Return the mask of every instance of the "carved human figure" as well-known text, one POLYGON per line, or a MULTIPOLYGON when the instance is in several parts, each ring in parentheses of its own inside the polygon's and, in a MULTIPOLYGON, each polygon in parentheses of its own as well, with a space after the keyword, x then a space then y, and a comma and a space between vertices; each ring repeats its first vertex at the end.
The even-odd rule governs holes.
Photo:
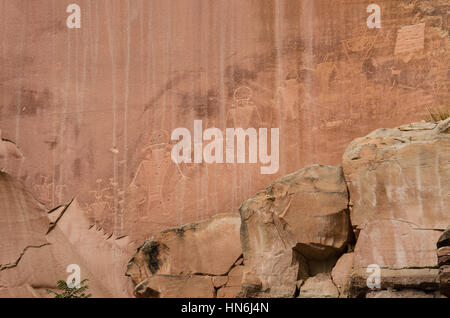
POLYGON ((227 128, 259 128, 262 122, 262 120, 257 107, 253 104, 252 98, 253 93, 252 89, 246 86, 243 86, 236 89, 233 96, 233 101, 232 106, 229 110, 227 114, 227 128))
POLYGON ((153 134, 148 144, 142 150, 145 154, 145 158, 139 165, 135 175, 128 189, 129 195, 127 206, 132 205, 130 210, 136 211, 138 217, 140 222, 147 221, 160 224, 170 224, 169 219, 176 216, 171 216, 169 206, 175 203, 176 186, 180 179, 188 177, 183 174, 181 167, 173 163, 170 157, 171 148, 169 141, 169 134, 165 131, 161 130, 153 134))

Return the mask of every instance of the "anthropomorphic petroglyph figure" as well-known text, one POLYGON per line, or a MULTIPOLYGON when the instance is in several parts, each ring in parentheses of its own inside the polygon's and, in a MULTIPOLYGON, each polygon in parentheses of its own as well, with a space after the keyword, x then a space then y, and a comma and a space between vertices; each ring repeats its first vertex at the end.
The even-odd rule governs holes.
POLYGON ((283 120, 296 120, 299 116, 299 105, 304 101, 305 95, 305 90, 302 84, 295 79, 285 81, 284 86, 278 88, 277 95, 278 106, 282 108, 280 110, 281 112, 283 120))
POLYGON ((233 96, 233 103, 231 108, 227 114, 227 128, 259 128, 262 123, 261 117, 257 108, 252 101, 253 93, 252 89, 246 86, 243 86, 236 89, 233 96))
POLYGON ((53 183, 51 179, 49 177, 41 175, 38 180, 36 184, 33 185, 33 188, 36 194, 39 201, 45 204, 52 204, 53 206, 53 183))
MULTIPOLYGON (((133 204, 135 209, 139 211, 139 218, 145 219, 150 217, 150 211, 155 210, 158 215, 164 215, 171 211, 165 206, 174 200, 175 187, 178 180, 184 177, 180 167, 174 164, 170 157, 171 146, 169 142, 170 138, 167 132, 162 130, 153 134, 148 143, 142 150, 145 154, 145 159, 139 164, 136 174, 131 183, 129 190, 131 194, 130 204, 133 204)), ((153 217, 157 215, 152 213, 153 217)))

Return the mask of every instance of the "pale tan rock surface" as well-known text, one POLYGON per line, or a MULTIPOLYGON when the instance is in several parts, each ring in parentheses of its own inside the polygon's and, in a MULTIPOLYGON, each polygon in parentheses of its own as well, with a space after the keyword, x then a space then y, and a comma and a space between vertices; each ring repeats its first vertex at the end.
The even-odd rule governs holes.
MULTIPOLYGON (((419 268, 417 269, 400 269, 402 270, 381 269, 380 276, 380 281, 381 285, 380 288, 373 288, 374 291, 393 289, 411 289, 419 291, 423 291, 429 293, 439 291, 439 279, 438 281, 439 270, 435 268, 419 268)), ((370 290, 367 285, 367 280, 371 272, 367 273, 366 269, 361 269, 355 268, 352 273, 350 285, 350 297, 365 297, 370 290)))
POLYGON ((393 129, 379 129, 364 137, 356 139, 349 144, 343 158, 343 167, 351 198, 351 220, 359 235, 355 251, 351 293, 359 294, 358 288, 368 290, 365 281, 370 274, 365 271, 373 263, 383 269, 398 271, 396 274, 381 277, 383 289, 393 284, 401 288, 399 278, 408 276, 402 272, 414 271, 404 284, 419 289, 432 290, 438 288, 437 271, 436 244, 442 232, 450 222, 450 132, 450 119, 436 123, 424 122, 401 126, 393 129))
POLYGON ((294 296, 297 280, 303 276, 309 276, 313 266, 318 266, 331 258, 334 264, 349 242, 351 229, 347 207, 348 203, 348 195, 341 168, 316 165, 306 168, 277 180, 265 190, 257 193, 240 207, 242 223, 241 236, 244 258, 244 263, 251 275, 244 275, 244 295, 254 294, 275 297, 290 297, 294 296), (255 291, 256 286, 261 289, 255 291))
POLYGON ((136 295, 143 297, 183 297, 209 297, 216 294, 216 287, 218 297, 234 297, 239 293, 242 279, 243 267, 240 260, 242 253, 239 231, 240 227, 240 218, 238 214, 229 213, 214 216, 204 221, 189 224, 179 228, 170 229, 157 234, 138 248, 137 252, 127 265, 127 274, 132 280, 136 286, 136 295), (194 284, 192 294, 188 294, 190 283, 194 284))
POLYGON ((366 268, 371 264, 377 264, 382 268, 396 269, 413 268, 424 268, 437 266, 436 249, 436 243, 442 232, 419 229, 415 228, 412 224, 396 220, 392 220, 380 219, 369 224, 361 231, 355 249, 354 268, 366 268))
POLYGON ((332 279, 330 275, 325 273, 321 273, 313 277, 308 278, 305 282, 300 288, 300 293, 298 298, 339 298, 339 291, 335 284, 334 284, 332 279))
POLYGON ((46 216, 45 207, 32 197, 32 196, 19 181, 5 173, 0 172, 0 250, 0 268, 14 267, 26 249, 41 246, 47 243, 45 236, 49 228, 49 221, 46 216))
POLYGON ((392 129, 379 129, 364 137, 356 139, 350 143, 343 157, 343 166, 346 180, 348 184, 353 208, 351 213, 352 223, 361 229, 374 220, 385 219, 392 219, 411 223, 417 228, 442 230, 446 228, 450 222, 450 151, 450 119, 437 123, 417 123, 392 129))
POLYGON ((349 294, 350 280, 352 270, 353 266, 354 253, 346 253, 341 256, 334 267, 331 273, 331 277, 334 284, 338 289, 339 293, 339 298, 347 298, 349 294))
POLYGON ((201 276, 197 275, 187 276, 175 275, 177 276, 163 275, 155 275, 148 278, 139 284, 136 288, 136 296, 144 298, 213 298, 215 295, 215 290, 210 276, 201 276))
POLYGON ((375 291, 369 292, 366 296, 366 298, 441 298, 442 296, 438 293, 437 292, 427 293, 423 291, 415 290, 411 290, 405 289, 407 290, 399 290, 401 291, 391 290, 375 291))

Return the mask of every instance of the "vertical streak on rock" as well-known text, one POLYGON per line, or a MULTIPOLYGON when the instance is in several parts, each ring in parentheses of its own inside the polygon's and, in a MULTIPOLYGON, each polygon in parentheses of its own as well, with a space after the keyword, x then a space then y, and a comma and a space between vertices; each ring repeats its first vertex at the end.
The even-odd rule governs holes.
MULTIPOLYGON (((22 97, 22 92, 20 89, 18 92, 16 110, 16 118, 15 137, 15 141, 18 145, 20 141, 19 136, 20 138, 20 125, 22 97)), ((24 46, 26 31, 27 24, 25 22, 28 18, 28 11, 27 9, 24 15, 24 20, 22 24, 21 32, 20 37, 20 44, 19 46, 17 55, 22 57, 23 58, 25 53, 24 52, 24 46)), ((24 66, 22 63, 20 70, 19 87, 23 87, 24 70, 24 66)))
MULTIPOLYGON (((105 1, 105 8, 106 18, 108 33, 110 53, 111 59, 112 93, 113 103, 112 107, 113 111, 112 146, 116 150, 117 142, 116 130, 117 126, 117 109, 116 76, 116 62, 114 53, 113 30, 112 22, 113 16, 113 5, 110 6, 108 1, 105 1)), ((117 184, 118 176, 117 155, 113 152, 113 195, 114 195, 113 212, 114 216, 113 221, 113 231, 117 229, 117 184)))
POLYGON ((94 9, 95 13, 95 19, 94 17, 95 25, 95 32, 93 42, 93 48, 94 54, 93 52, 94 62, 96 63, 91 63, 95 67, 90 71, 94 71, 93 78, 97 77, 97 66, 98 54, 98 48, 100 40, 100 36, 98 12, 98 1, 94 1, 95 7, 94 9))
POLYGON ((421 222, 423 222, 424 214, 423 204, 422 195, 422 179, 420 161, 420 157, 418 157, 418 160, 416 168, 416 174, 417 184, 416 182, 417 189, 416 187, 417 195, 417 199, 419 204, 419 208, 420 218, 421 222))
POLYGON ((436 152, 436 158, 435 167, 434 171, 436 176, 437 182, 438 193, 439 201, 440 208, 442 217, 445 217, 444 213, 445 209, 443 197, 442 192, 441 180, 441 176, 439 172, 440 168, 440 156, 439 152, 436 152))
POLYGON ((58 178, 57 183, 53 185, 56 195, 56 205, 61 204, 63 199, 62 197, 64 173, 65 168, 63 165, 65 157, 67 146, 69 143, 69 138, 65 139, 66 133, 66 126, 67 116, 69 105, 71 87, 70 83, 71 69, 71 52, 72 48, 71 37, 71 33, 67 31, 66 40, 66 63, 64 73, 64 89, 62 105, 62 111, 56 111, 56 115, 59 120, 59 139, 60 145, 57 160, 58 163, 57 168, 58 169, 57 174, 58 178))
MULTIPOLYGON (((276 88, 274 89, 278 90, 282 87, 283 79, 283 40, 284 36, 282 26, 283 16, 284 12, 283 7, 284 2, 280 4, 281 0, 277 0, 275 5, 274 22, 274 42, 276 53, 276 88)), ((280 100, 278 97, 275 101, 275 105, 277 112, 278 122, 278 126, 281 131, 284 131, 283 128, 282 114, 280 100)), ((280 142, 279 147, 280 147, 279 152, 284 154, 284 142, 280 142)), ((283 175, 287 172, 282 168, 286 165, 282 163, 280 166, 281 167, 280 171, 283 175)))
MULTIPOLYGON (((125 80, 125 91, 124 114, 124 127, 123 140, 124 148, 122 156, 123 164, 122 168, 123 170, 122 191, 125 191, 126 186, 128 182, 127 178, 128 168, 127 170, 128 154, 128 108, 129 88, 130 66, 131 34, 130 36, 131 24, 131 7, 130 2, 131 1, 127 0, 127 46, 126 57, 125 80)), ((120 233, 123 229, 123 211, 120 211, 120 233)), ((124 201, 121 204, 122 208, 126 206, 125 197, 120 199, 124 201)))
MULTIPOLYGON (((56 207, 55 196, 55 192, 56 170, 56 165, 54 164, 56 161, 56 147, 52 147, 51 153, 52 159, 52 169, 51 167, 52 172, 51 179, 52 183, 51 196, 51 205, 56 207)), ((52 60, 55 61, 56 59, 56 38, 52 36, 52 60)), ((51 75, 51 80, 52 86, 56 81, 56 71, 55 66, 56 65, 52 64, 51 69, 52 70, 51 75)), ((57 130, 57 121, 53 119, 52 124, 53 132, 53 136, 58 137, 57 130)), ((55 0, 53 0, 52 5, 52 19, 54 19, 56 15, 55 0)), ((56 114, 56 109, 57 105, 53 105, 52 111, 56 114)), ((56 28, 55 24, 52 31, 55 32, 56 28)))
MULTIPOLYGON (((0 57, 1 65, 1 69, 5 69, 5 58, 6 54, 5 53, 6 49, 5 42, 5 34, 6 33, 2 32, 1 37, 1 59, 0 57)), ((5 30, 6 25, 5 12, 4 8, 5 6, 5 2, 1 0, 0 4, 0 8, 2 15, 1 21, 2 25, 2 29, 5 30)), ((2 85, 0 89, 2 101, 2 105, 4 105, 5 104, 6 96, 4 93, 4 86, 2 85)), ((1 76, 0 79, 2 79, 1 76)))
MULTIPOLYGON (((149 57, 149 63, 147 63, 147 68, 145 76, 145 99, 146 101, 150 100, 151 96, 155 96, 155 54, 153 48, 153 36, 152 27, 153 15, 152 2, 150 1, 146 3, 148 4, 148 9, 145 10, 148 11, 148 19, 147 28, 146 32, 148 37, 147 40, 147 57, 149 57), (151 84, 151 91, 149 91, 150 82, 151 84)), ((147 127, 151 127, 154 109, 153 105, 148 105, 148 114, 146 117, 146 125, 144 126, 147 130, 147 127)), ((145 20, 145 14, 144 17, 145 20)))
MULTIPOLYGON (((302 54, 302 63, 303 73, 306 74, 303 78, 304 82, 303 84, 306 92, 304 110, 304 123, 307 127, 306 131, 308 133, 306 145, 306 149, 309 149, 308 153, 314 153, 315 149, 315 142, 313 139, 314 135, 313 130, 316 124, 316 117, 315 112, 312 108, 313 104, 311 95, 312 83, 313 57, 313 44, 314 46, 313 37, 314 37, 313 30, 314 2, 314 0, 303 0, 301 3, 301 19, 300 23, 304 41, 305 49, 302 54)), ((313 160, 309 156, 308 160, 309 161, 313 160)), ((311 155, 307 154, 305 155, 310 156, 311 155)))

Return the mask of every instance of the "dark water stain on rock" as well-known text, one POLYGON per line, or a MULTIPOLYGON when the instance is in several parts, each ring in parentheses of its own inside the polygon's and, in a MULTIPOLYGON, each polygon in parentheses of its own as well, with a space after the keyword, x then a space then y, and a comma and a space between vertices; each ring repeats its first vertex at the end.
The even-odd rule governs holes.
POLYGON ((22 88, 20 92, 20 96, 9 106, 10 113, 15 115, 24 116, 35 116, 41 114, 52 105, 53 100, 52 93, 47 89, 40 91, 34 90, 32 89, 22 88))

